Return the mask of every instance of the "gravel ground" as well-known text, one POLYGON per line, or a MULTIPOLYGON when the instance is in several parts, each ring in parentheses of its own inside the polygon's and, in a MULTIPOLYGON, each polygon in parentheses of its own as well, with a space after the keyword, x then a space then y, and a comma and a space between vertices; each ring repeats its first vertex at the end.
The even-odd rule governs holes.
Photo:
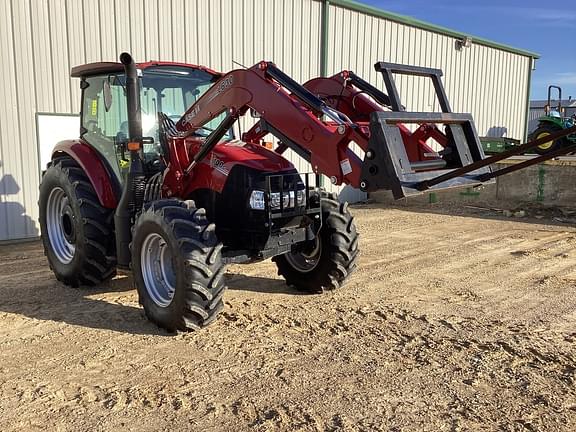
POLYGON ((361 235, 361 256, 357 270, 343 289, 323 295, 302 295, 287 287, 277 276, 273 262, 229 267, 225 309, 213 326, 197 333, 168 335, 146 321, 129 277, 124 276, 95 289, 70 289, 57 282, 49 270, 39 242, 0 247, 0 430, 116 431, 131 430, 274 431, 440 431, 445 430, 576 431, 576 294, 576 229, 545 219, 503 219, 484 211, 458 211, 440 208, 387 208, 360 205, 353 210, 361 235))

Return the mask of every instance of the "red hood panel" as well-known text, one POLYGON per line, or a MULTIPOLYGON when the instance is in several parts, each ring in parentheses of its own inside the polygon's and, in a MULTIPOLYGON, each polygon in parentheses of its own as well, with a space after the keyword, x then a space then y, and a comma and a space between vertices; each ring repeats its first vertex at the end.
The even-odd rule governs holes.
MULTIPOLYGON (((293 164, 280 155, 260 145, 234 140, 220 143, 193 170, 194 174, 182 180, 173 178, 174 170, 167 170, 163 189, 165 194, 169 190, 185 198, 196 189, 209 189, 220 193, 227 182, 229 174, 234 166, 242 165, 261 172, 279 173, 295 169, 293 164)), ((203 140, 189 137, 177 147, 182 150, 177 158, 183 169, 188 165, 202 144, 203 140)))
POLYGON ((234 164, 238 163, 260 171, 283 171, 294 168, 293 164, 280 155, 260 145, 242 142, 242 141, 235 140, 219 144, 214 149, 213 153, 226 164, 230 163, 234 164))

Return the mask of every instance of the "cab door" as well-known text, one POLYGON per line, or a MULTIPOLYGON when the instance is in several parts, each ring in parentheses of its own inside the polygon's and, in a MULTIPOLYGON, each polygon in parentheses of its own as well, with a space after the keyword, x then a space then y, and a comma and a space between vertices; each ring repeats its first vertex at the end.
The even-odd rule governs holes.
POLYGON ((87 77, 83 79, 83 92, 81 112, 81 137, 96 150, 101 154, 117 177, 121 184, 123 180, 122 169, 127 166, 127 162, 124 158, 120 144, 126 141, 128 134, 127 103, 124 91, 124 74, 112 74, 87 77))

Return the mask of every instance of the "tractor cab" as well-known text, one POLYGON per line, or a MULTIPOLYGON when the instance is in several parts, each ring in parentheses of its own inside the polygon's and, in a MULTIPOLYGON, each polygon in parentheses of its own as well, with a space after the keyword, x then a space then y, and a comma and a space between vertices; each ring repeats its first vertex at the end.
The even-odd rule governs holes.
MULTIPOLYGON (((160 115, 175 125, 189 106, 193 105, 222 75, 207 68, 175 63, 150 62, 137 65, 139 78, 142 133, 143 137, 142 154, 145 167, 148 173, 158 172, 162 167, 162 159, 168 157, 167 149, 163 148, 158 120, 160 115)), ((82 99, 81 106, 81 138, 97 150, 121 182, 128 167, 128 118, 125 71, 122 63, 93 63, 72 68, 72 76, 81 78, 82 99)), ((193 133, 199 136, 207 136, 222 120, 220 115, 193 133)), ((223 139, 232 139, 231 129, 223 139)))

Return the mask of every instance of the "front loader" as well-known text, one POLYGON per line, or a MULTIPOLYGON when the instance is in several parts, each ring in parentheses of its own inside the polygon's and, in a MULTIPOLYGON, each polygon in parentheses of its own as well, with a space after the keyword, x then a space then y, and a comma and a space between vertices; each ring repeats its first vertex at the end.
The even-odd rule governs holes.
POLYGON ((222 74, 204 67, 180 63, 154 62, 135 64, 130 54, 123 53, 119 63, 93 63, 72 68, 72 76, 79 78, 82 91, 80 138, 57 143, 40 186, 40 221, 45 252, 57 279, 70 286, 98 285, 114 276, 117 269, 130 270, 146 315, 157 325, 170 331, 200 329, 213 321, 223 306, 225 264, 273 260, 288 284, 300 290, 313 293, 340 288, 354 269, 358 255, 358 233, 347 205, 319 187, 319 174, 325 174, 335 185, 348 184, 366 191, 391 190, 396 198, 447 187, 478 185, 494 176, 483 153, 470 115, 452 113, 441 82, 439 70, 377 62, 389 94, 385 94, 349 71, 300 85, 269 61, 222 74), (407 113, 401 103, 392 75, 400 73, 431 78, 441 107, 442 113, 407 113), (282 154, 289 148, 311 163, 312 173, 299 173, 282 154), (234 135, 234 123, 249 111, 259 121, 239 139, 234 135), (268 149, 261 140, 270 133, 279 140, 275 150, 268 149))

